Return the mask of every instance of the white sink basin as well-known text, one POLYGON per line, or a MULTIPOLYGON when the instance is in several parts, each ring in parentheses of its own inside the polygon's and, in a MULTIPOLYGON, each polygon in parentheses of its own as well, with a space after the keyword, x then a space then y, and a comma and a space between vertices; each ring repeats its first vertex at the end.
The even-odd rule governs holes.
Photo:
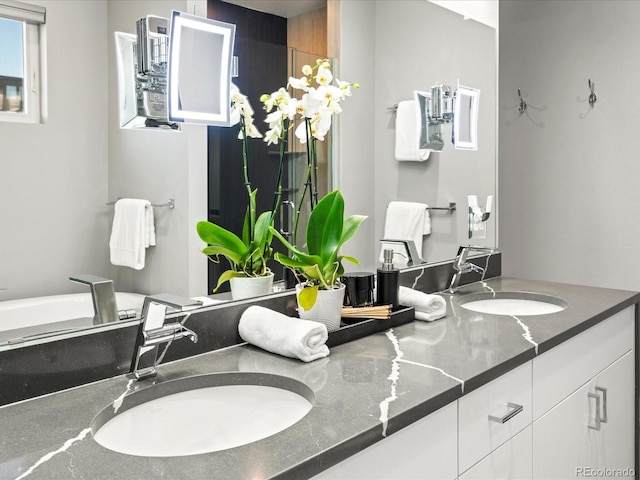
POLYGON ((170 381, 141 390, 126 396, 120 408, 111 404, 101 411, 92 422, 93 438, 101 445, 111 450, 126 454, 149 457, 168 457, 192 455, 223 450, 251 443, 277 433, 296 423, 311 410, 314 399, 313 390, 300 382, 283 376, 243 372, 203 375, 170 381))
POLYGON ((565 309, 568 304, 563 300, 557 297, 541 294, 525 292, 482 292, 463 296, 458 301, 461 307, 475 312, 499 315, 528 316, 533 315, 542 315, 559 312, 565 309))

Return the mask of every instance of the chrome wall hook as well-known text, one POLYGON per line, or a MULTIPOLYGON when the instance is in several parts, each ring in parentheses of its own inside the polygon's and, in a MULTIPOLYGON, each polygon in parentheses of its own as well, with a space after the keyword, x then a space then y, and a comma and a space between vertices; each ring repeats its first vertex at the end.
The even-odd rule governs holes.
POLYGON ((517 91, 520 101, 519 103, 518 110, 520 113, 524 113, 525 112, 527 108, 527 104, 523 97, 522 97, 520 88, 518 88, 517 91))
POLYGON ((588 83, 590 91, 589 97, 588 98, 588 102, 591 107, 593 107, 597 100, 597 96, 595 93, 595 83, 590 80, 592 79, 588 79, 588 83))

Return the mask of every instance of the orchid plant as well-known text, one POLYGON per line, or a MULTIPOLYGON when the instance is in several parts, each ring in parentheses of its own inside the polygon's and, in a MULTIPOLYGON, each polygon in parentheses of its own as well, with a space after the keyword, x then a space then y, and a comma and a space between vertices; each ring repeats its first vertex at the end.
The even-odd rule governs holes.
POLYGON ((303 76, 299 78, 290 77, 287 86, 294 90, 299 90, 303 92, 300 99, 294 97, 283 87, 272 93, 262 95, 260 100, 268 114, 265 121, 270 125, 263 140, 269 144, 280 144, 280 165, 278 186, 274 200, 274 212, 281 199, 281 175, 287 134, 291 124, 298 117, 301 121, 295 129, 294 133, 301 143, 306 145, 307 155, 307 167, 303 191, 297 205, 293 230, 292 242, 295 246, 302 204, 308 192, 311 212, 318 203, 318 185, 317 141, 323 141, 331 128, 332 116, 341 112, 340 102, 352 94, 352 88, 359 88, 358 84, 336 80, 334 85, 330 62, 326 59, 319 59, 314 66, 304 65, 302 69, 303 76))
POLYGON ((242 153, 244 181, 249 201, 244 221, 242 238, 218 225, 207 221, 199 221, 196 227, 199 237, 209 245, 201 251, 213 261, 219 261, 220 255, 227 259, 231 268, 222 273, 219 278, 214 293, 225 282, 235 277, 256 277, 271 274, 266 262, 272 257, 272 234, 269 228, 273 222, 275 210, 263 212, 257 217, 256 204, 257 189, 252 190, 248 172, 248 138, 263 138, 254 123, 254 112, 247 97, 232 82, 231 87, 231 113, 232 125, 240 125, 238 137, 242 142, 242 153))

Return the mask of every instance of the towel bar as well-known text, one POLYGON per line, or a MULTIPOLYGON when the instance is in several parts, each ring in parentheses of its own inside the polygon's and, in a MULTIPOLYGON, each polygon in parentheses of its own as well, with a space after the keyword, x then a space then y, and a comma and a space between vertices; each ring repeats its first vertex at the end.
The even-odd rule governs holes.
MULTIPOLYGON (((170 198, 167 203, 159 204, 153 204, 152 202, 151 206, 156 207, 167 207, 171 209, 175 209, 175 200, 170 198)), ((117 200, 115 201, 111 201, 106 203, 106 205, 115 205, 115 204, 117 200)), ((117 199, 120 200, 120 197, 117 199)))
POLYGON ((448 207, 428 207, 428 210, 444 210, 452 212, 456 210, 456 204, 455 202, 451 202, 448 207))

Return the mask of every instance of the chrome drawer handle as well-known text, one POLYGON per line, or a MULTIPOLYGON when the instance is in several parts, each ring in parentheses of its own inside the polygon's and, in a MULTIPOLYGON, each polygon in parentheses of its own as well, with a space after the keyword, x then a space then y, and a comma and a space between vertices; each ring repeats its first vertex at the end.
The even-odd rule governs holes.
POLYGON ((519 413, 523 411, 523 407, 524 406, 512 403, 507 403, 507 407, 511 410, 502 417, 498 417, 491 415, 488 416, 489 420, 495 422, 503 424, 510 420, 512 418, 519 413))
POLYGON ((597 394, 588 392, 588 398, 593 398, 595 401, 595 407, 596 405, 595 411, 596 411, 594 420, 595 424, 593 425, 589 424, 587 425, 589 429, 593 429, 599 431, 601 428, 600 405, 600 396, 597 394))
POLYGON ((603 387, 595 387, 596 392, 601 392, 602 394, 602 414, 600 420, 603 423, 607 423, 607 416, 608 418, 607 411, 607 389, 603 387))

